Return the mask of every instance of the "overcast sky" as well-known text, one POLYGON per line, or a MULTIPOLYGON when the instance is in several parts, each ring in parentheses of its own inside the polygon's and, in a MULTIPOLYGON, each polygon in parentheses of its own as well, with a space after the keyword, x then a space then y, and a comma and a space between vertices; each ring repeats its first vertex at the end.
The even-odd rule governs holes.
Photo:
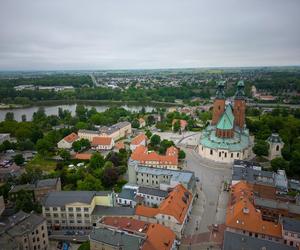
POLYGON ((0 70, 92 69, 131 69, 152 68, 240 66, 288 65, 300 65, 300 0, 135 0, 4 0, 0 0, 0 70))

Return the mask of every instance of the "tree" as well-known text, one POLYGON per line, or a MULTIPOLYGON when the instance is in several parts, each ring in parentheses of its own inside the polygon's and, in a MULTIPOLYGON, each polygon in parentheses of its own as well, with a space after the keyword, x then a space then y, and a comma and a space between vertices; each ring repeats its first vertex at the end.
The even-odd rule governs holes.
MULTIPOLYGON (((102 181, 102 182, 105 187, 110 187, 114 186, 117 182, 119 178, 118 169, 112 166, 108 166, 106 167, 105 168, 103 172, 102 181)), ((108 163, 107 165, 109 165, 108 163)))
POLYGON ((147 130, 145 134, 149 140, 151 138, 152 134, 150 130, 147 130))
POLYGON ((174 132, 178 132, 179 131, 181 127, 180 126, 180 122, 181 121, 177 120, 176 121, 173 125, 173 130, 174 132))
POLYGON ((23 114, 21 118, 22 122, 26 122, 27 120, 26 114, 23 114))
POLYGON ((135 118, 132 122, 131 124, 133 128, 139 128, 140 126, 139 120, 135 118))
POLYGON ((160 136, 155 134, 153 135, 152 136, 150 140, 151 145, 154 146, 158 146, 160 144, 161 140, 160 136))
POLYGON ((180 150, 179 153, 178 157, 180 158, 178 159, 184 159, 186 157, 186 153, 182 150, 180 150))
POLYGON ((79 246, 78 250, 90 250, 90 242, 88 241, 83 243, 79 246))
POLYGON ((147 118, 147 125, 151 126, 151 125, 155 124, 155 117, 153 115, 149 115, 147 118))
POLYGON ((82 150, 90 147, 91 145, 89 141, 90 140, 84 139, 83 138, 77 141, 73 142, 72 147, 76 153, 77 152, 78 152, 82 150))
POLYGON ((253 152, 258 156, 267 156, 268 154, 269 149, 269 145, 266 141, 262 140, 257 140, 253 148, 253 152))
POLYGON ((13 121, 14 119, 14 113, 12 112, 7 112, 5 116, 5 121, 13 121))
POLYGON ((91 191, 95 190, 98 191, 103 189, 102 184, 101 186, 101 181, 93 176, 94 175, 89 174, 88 173, 84 179, 85 180, 78 180, 77 183, 77 190, 86 190, 91 191))
POLYGON ((90 160, 90 167, 95 170, 95 169, 100 168, 102 168, 104 165, 105 161, 103 157, 100 153, 97 152, 93 154, 90 160))
POLYGON ((22 165, 23 164, 25 160, 22 154, 18 154, 13 157, 14 162, 18 165, 22 165))
POLYGON ((59 152, 60 157, 65 161, 66 161, 70 160, 71 156, 69 151, 65 149, 61 149, 59 152))
POLYGON ((300 153, 299 151, 295 151, 292 153, 292 157, 290 163, 290 174, 292 175, 296 175, 300 176, 300 153))
POLYGON ((18 199, 16 199, 15 204, 15 208, 16 212, 21 210, 28 213, 32 211, 34 211, 38 213, 41 213, 41 205, 38 203, 33 201, 33 198, 31 193, 27 191, 22 190, 18 192, 18 199))
POLYGON ((165 154, 165 153, 167 149, 168 148, 172 146, 174 146, 174 142, 172 141, 170 141, 165 139, 160 142, 159 153, 161 154, 165 154))
POLYGON ((86 121, 87 115, 87 109, 83 106, 85 105, 80 105, 80 104, 76 106, 76 115, 79 119, 81 121, 86 121))
POLYGON ((47 139, 43 138, 44 139, 39 139, 36 144, 36 148, 39 154, 43 155, 48 154, 50 150, 52 145, 51 144, 47 139))
POLYGON ((285 160, 281 157, 278 157, 271 160, 271 166, 273 171, 278 171, 276 170, 281 169, 286 170, 286 172, 288 172, 289 162, 285 160))

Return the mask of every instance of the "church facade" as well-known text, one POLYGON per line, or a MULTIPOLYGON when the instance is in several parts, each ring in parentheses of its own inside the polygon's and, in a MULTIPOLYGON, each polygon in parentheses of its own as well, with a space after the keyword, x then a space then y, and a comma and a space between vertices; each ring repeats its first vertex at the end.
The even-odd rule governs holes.
POLYGON ((252 150, 252 143, 250 139, 249 132, 245 124, 245 116, 246 104, 244 90, 244 81, 238 81, 237 88, 233 103, 226 103, 224 88, 224 82, 220 82, 218 85, 216 95, 213 106, 213 115, 211 123, 201 134, 198 150, 199 154, 203 157, 218 162, 230 163, 237 159, 243 160, 248 158, 251 154, 252 150))

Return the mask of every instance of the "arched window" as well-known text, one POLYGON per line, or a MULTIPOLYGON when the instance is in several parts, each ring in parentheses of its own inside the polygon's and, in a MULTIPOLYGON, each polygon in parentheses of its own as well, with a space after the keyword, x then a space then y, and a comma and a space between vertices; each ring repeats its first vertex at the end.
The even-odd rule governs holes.
POLYGON ((210 151, 210 155, 213 155, 213 150, 211 149, 210 151))
POLYGON ((279 145, 276 146, 276 151, 279 151, 279 145))

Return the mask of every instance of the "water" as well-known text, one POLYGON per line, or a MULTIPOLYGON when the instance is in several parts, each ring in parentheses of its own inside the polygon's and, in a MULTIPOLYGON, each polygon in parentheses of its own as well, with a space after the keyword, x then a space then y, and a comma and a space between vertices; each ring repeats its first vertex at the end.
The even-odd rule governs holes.
MULTIPOLYGON (((33 107, 24 108, 6 109, 0 110, 0 121, 4 121, 5 120, 5 116, 7 112, 13 112, 14 114, 14 118, 17 122, 22 120, 22 115, 25 114, 26 116, 27 121, 33 120, 32 119, 33 113, 37 111, 39 107, 40 106, 31 106, 33 107)), ((72 115, 75 115, 75 112, 77 104, 72 104, 68 105, 64 105, 46 106, 41 106, 45 108, 45 112, 47 116, 52 115, 58 115, 58 109, 61 108, 64 110, 68 110, 71 111, 72 115)), ((120 106, 127 110, 132 112, 136 112, 140 111, 143 107, 145 108, 146 112, 150 112, 156 108, 152 106, 132 105, 122 105, 120 106)), ((93 107, 95 107, 98 112, 103 112, 109 108, 111 106, 107 105, 85 105, 85 107, 89 109, 93 107)))

